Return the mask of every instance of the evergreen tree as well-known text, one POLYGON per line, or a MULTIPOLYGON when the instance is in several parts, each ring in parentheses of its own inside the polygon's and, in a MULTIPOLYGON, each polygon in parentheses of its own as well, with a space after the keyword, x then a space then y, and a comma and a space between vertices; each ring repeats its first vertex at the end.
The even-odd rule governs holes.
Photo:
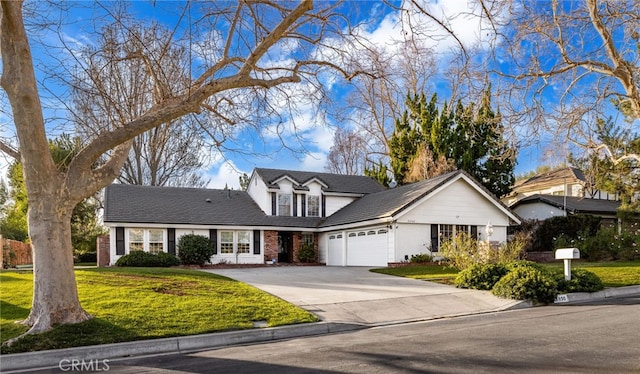
POLYGON ((406 105, 407 109, 401 118, 396 120, 396 127, 389 143, 390 162, 396 181, 401 185, 451 170, 451 165, 458 169, 466 171, 497 196, 502 196, 508 193, 514 181, 515 150, 509 146, 503 136, 504 128, 501 124, 500 113, 495 113, 491 106, 491 87, 484 92, 479 106, 472 103, 466 106, 459 100, 451 111, 446 103, 440 112, 437 106, 437 96, 433 95, 430 101, 426 101, 424 94, 408 96, 406 105))
POLYGON ((386 165, 381 161, 376 164, 372 164, 371 168, 365 167, 364 174, 367 176, 371 177, 377 181, 382 185, 388 188, 391 181, 388 173, 389 171, 386 165))

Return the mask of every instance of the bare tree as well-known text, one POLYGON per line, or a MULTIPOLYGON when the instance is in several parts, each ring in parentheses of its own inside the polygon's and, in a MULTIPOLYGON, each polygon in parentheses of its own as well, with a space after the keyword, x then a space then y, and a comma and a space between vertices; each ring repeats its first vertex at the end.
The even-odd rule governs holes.
MULTIPOLYGON (((265 1, 231 4, 226 2, 188 3, 186 7, 199 6, 196 21, 183 17, 192 27, 175 28, 184 31, 187 40, 198 30, 216 34, 209 49, 201 48, 197 59, 184 66, 189 80, 183 84, 168 85, 160 78, 163 74, 170 75, 165 65, 157 64, 142 50, 116 55, 121 59, 140 59, 151 72, 154 102, 130 115, 117 110, 108 113, 113 117, 97 119, 102 125, 86 140, 86 144, 72 159, 64 171, 57 168, 49 152, 45 118, 31 50, 23 16, 23 3, 19 1, 1 2, 0 43, 2 54, 2 77, 0 83, 10 102, 18 145, 0 141, 0 150, 22 162, 29 205, 28 215, 29 231, 34 257, 34 292, 32 308, 28 317, 23 323, 31 327, 27 333, 45 332, 55 324, 77 323, 92 318, 79 303, 73 267, 70 228, 70 217, 76 204, 115 180, 130 153, 132 140, 139 135, 191 113, 204 113, 213 120, 207 128, 213 135, 227 131, 236 124, 234 114, 241 111, 257 114, 271 91, 289 92, 290 85, 311 81, 318 86, 317 67, 341 69, 330 61, 317 60, 313 53, 317 45, 330 33, 339 38, 341 29, 331 27, 333 7, 327 3, 321 3, 325 8, 314 10, 313 0, 303 0, 297 4, 265 1), (235 102, 236 97, 257 102, 246 108, 235 102), (285 58, 279 55, 285 46, 293 51, 285 58)), ((99 3, 107 15, 113 16, 108 7, 99 3)), ((114 108, 122 97, 114 97, 114 108)), ((98 82, 92 82, 92 87, 99 87, 98 82)), ((125 19, 110 20, 125 23, 125 19)), ((86 72, 87 79, 93 76, 86 72)))
POLYGON ((409 168, 407 175, 405 178, 405 182, 409 183, 416 182, 435 177, 456 170, 456 166, 454 161, 450 159, 446 159, 443 155, 438 156, 437 160, 434 160, 433 154, 429 147, 423 146, 418 151, 415 157, 410 161, 409 168))
MULTIPOLYGON (((80 131, 90 138, 107 126, 121 126, 162 101, 170 89, 185 89, 189 83, 189 50, 186 44, 173 42, 171 31, 155 23, 151 25, 135 24, 124 28, 122 23, 115 23, 105 27, 98 45, 85 47, 79 54, 79 62, 83 69, 78 69, 72 85, 74 108, 74 120, 80 131)), ((189 114, 145 132, 133 139, 130 153, 118 178, 121 182, 130 184, 160 186, 203 186, 207 183, 198 173, 205 163, 203 134, 198 128, 198 122, 189 114)))
POLYGON ((493 51, 494 72, 499 78, 505 100, 501 104, 502 114, 515 125, 519 124, 518 134, 538 135, 545 132, 552 134, 561 141, 569 141, 589 149, 604 151, 614 164, 629 160, 640 161, 640 154, 612 149, 598 137, 598 118, 619 117, 617 124, 637 134, 640 124, 640 11, 637 0, 604 1, 586 0, 568 2, 555 0, 545 4, 496 0, 482 0, 486 17, 491 19, 495 29, 499 30, 497 40, 499 47, 493 51))
POLYGON ((363 175, 367 156, 367 143, 363 137, 355 131, 346 130, 339 128, 334 135, 333 144, 328 155, 325 170, 331 173, 349 175, 363 175))

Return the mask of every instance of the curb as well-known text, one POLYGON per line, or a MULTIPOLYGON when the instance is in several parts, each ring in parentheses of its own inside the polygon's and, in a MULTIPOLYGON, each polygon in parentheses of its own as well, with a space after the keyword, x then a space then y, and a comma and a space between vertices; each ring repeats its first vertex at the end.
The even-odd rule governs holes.
POLYGON ((601 291, 591 293, 585 292, 563 294, 559 294, 553 304, 573 303, 584 302, 624 296, 636 295, 640 295, 640 286, 635 286, 627 286, 623 287, 607 288, 601 291))
POLYGON ((54 367, 59 367, 63 361, 67 364, 74 362, 88 363, 102 362, 106 359, 117 359, 145 355, 169 353, 180 353, 243 344, 254 343, 300 337, 353 331, 366 328, 368 326, 344 323, 320 322, 314 323, 216 333, 168 338, 145 340, 51 350, 2 355, 0 361, 0 372, 5 373, 16 371, 30 370, 54 367))

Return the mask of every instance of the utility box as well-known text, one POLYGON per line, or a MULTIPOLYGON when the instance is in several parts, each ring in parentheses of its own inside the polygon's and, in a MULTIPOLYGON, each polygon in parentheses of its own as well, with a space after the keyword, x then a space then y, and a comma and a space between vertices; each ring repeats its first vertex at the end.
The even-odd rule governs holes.
POLYGON ((559 260, 562 259, 562 260, 569 259, 567 260, 576 259, 580 259, 580 250, 577 248, 560 248, 562 249, 557 249, 555 252, 555 259, 559 260))
POLYGON ((571 280, 571 260, 580 258, 580 252, 578 248, 563 248, 555 250, 555 259, 564 261, 564 274, 566 280, 571 280))

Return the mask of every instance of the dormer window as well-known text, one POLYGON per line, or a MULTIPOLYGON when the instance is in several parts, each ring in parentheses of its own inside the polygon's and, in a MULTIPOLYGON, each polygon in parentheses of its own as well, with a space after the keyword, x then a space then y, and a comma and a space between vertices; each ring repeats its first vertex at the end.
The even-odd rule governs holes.
POLYGON ((291 216, 291 212, 292 198, 291 194, 278 194, 278 215, 281 216, 291 216))
POLYGON ((307 195, 307 216, 312 217, 317 217, 319 216, 320 208, 320 196, 316 195, 307 195))

